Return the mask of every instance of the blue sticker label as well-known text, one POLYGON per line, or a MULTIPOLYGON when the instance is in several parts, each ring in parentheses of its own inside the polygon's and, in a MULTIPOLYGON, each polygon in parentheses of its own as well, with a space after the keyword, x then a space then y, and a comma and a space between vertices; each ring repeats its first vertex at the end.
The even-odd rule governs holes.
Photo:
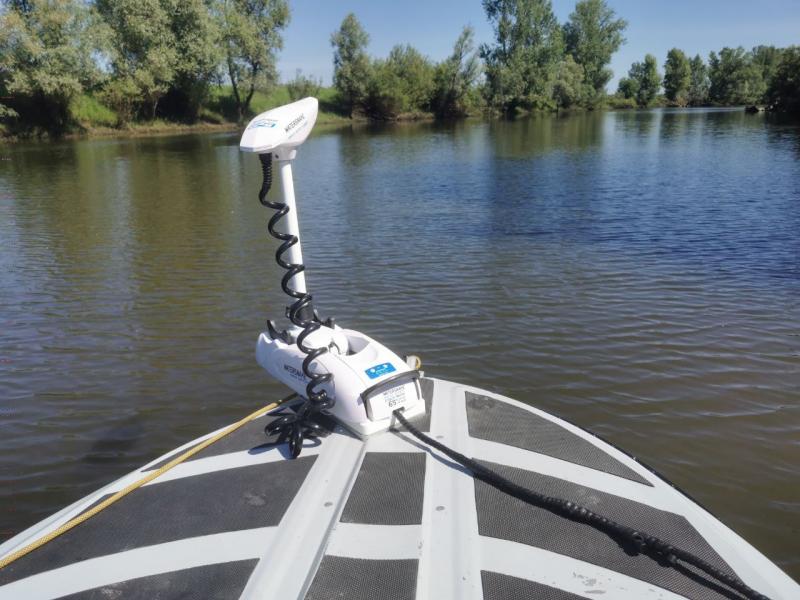
POLYGON ((277 125, 277 121, 268 118, 264 118, 253 122, 249 125, 248 129, 253 128, 272 128, 277 125))
POLYGON ((382 363, 369 368, 364 371, 370 379, 375 379, 380 377, 386 374, 396 371, 395 367, 390 363, 382 363))

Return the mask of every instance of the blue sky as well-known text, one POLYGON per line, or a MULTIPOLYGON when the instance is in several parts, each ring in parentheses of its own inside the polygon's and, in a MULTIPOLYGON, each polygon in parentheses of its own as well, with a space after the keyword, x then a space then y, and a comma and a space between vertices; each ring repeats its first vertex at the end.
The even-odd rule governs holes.
MULTIPOLYGON (((289 0, 293 18, 284 35, 284 49, 278 56, 278 67, 283 79, 291 78, 299 67, 306 74, 322 78, 325 84, 330 84, 332 73, 332 55, 329 38, 348 12, 354 12, 371 36, 368 50, 372 56, 385 56, 396 43, 409 43, 434 60, 439 60, 448 55, 461 28, 467 23, 474 27, 478 43, 492 41, 492 30, 484 15, 481 0, 289 0)), ((668 49, 677 46, 693 56, 697 52, 707 58, 708 52, 726 46, 742 45, 747 48, 763 43, 781 46, 800 44, 800 0, 619 0, 609 0, 609 5, 630 24, 626 33, 627 42, 613 58, 611 66, 615 76, 608 88, 614 92, 619 77, 624 76, 631 64, 649 52, 654 54, 662 66, 668 49)), ((559 20, 564 22, 574 7, 575 0, 553 0, 553 6, 559 20)))

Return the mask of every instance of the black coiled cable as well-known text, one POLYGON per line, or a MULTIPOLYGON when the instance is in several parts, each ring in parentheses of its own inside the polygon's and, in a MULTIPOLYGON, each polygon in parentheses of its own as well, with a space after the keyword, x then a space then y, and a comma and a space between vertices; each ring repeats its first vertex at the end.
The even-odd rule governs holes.
MULTIPOLYGON (((305 271, 305 265, 287 262, 282 256, 292 247, 299 242, 297 236, 276 230, 277 223, 291 210, 285 203, 267 200, 267 195, 272 185, 272 155, 267 153, 258 155, 262 166, 263 182, 258 196, 261 204, 276 211, 268 221, 268 232, 275 238, 282 241, 275 254, 276 263, 286 271, 281 280, 282 290, 295 300, 288 308, 287 315, 292 323, 303 330, 296 339, 297 346, 306 356, 302 364, 302 371, 308 381, 306 388, 306 402, 291 415, 285 415, 270 423, 265 429, 267 436, 278 434, 281 441, 288 441, 291 457, 296 458, 301 453, 303 440, 307 437, 315 437, 322 433, 322 427, 312 419, 317 413, 332 406, 335 401, 321 386, 332 379, 332 373, 314 373, 311 369, 312 362, 328 351, 327 347, 313 348, 305 345, 305 340, 312 334, 323 326, 313 309, 312 295, 292 289, 289 284, 293 277, 305 271)), ((279 332, 270 320, 268 327, 271 335, 289 343, 291 338, 286 331, 279 332)))
POLYGON ((734 590, 749 600, 768 600, 770 599, 746 585, 742 580, 719 569, 703 559, 689 552, 674 546, 656 537, 616 522, 585 507, 564 499, 545 495, 516 484, 476 461, 446 446, 423 433, 408 421, 399 409, 392 413, 407 430, 423 442, 441 452, 462 466, 471 471, 474 477, 513 497, 567 519, 586 524, 609 535, 611 538, 623 543, 636 552, 649 556, 660 563, 675 567, 679 560, 700 570, 734 590))

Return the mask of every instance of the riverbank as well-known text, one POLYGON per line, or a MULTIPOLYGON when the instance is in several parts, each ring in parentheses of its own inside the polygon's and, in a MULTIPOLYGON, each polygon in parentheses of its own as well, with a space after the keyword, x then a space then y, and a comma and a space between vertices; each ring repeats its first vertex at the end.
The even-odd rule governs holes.
MULTIPOLYGON (((270 93, 256 92, 252 100, 250 114, 244 122, 240 122, 230 113, 230 87, 222 86, 212 91, 210 107, 202 110, 199 120, 189 123, 160 118, 152 120, 119 123, 115 112, 90 95, 85 95, 75 101, 71 107, 74 123, 67 131, 55 133, 33 128, 22 131, 7 130, 0 123, 0 144, 53 139, 65 140, 86 139, 154 137, 185 134, 241 131, 248 120, 257 114, 292 101, 286 86, 278 86, 270 93)), ((313 94, 320 100, 320 110, 317 120, 317 126, 331 127, 383 123, 429 122, 437 119, 433 113, 419 111, 403 113, 391 120, 374 119, 362 114, 347 116, 339 112, 335 88, 322 88, 313 94)), ((681 108, 659 100, 651 106, 639 107, 626 101, 621 102, 614 96, 608 96, 606 104, 595 109, 573 107, 555 112, 547 111, 518 111, 514 118, 521 118, 537 114, 549 114, 565 116, 590 112, 611 111, 637 111, 658 108, 681 108)), ((462 118, 503 118, 500 114, 485 109, 477 108, 462 118)), ((692 107, 700 110, 710 108, 745 108, 741 107, 707 107, 692 107)))
MULTIPOLYGON (((242 131, 246 123, 231 121, 217 122, 203 121, 192 123, 179 123, 163 120, 130 124, 124 127, 89 126, 57 136, 59 140, 96 139, 122 139, 202 133, 217 133, 242 131)), ((379 122, 357 114, 351 118, 321 114, 316 121, 316 127, 335 128, 353 125, 364 125, 379 122)), ((34 141, 42 141, 53 138, 44 132, 39 135, 22 136, 11 134, 4 134, 0 129, 0 144, 10 144, 34 141)), ((402 115, 393 123, 402 123, 434 121, 435 117, 431 114, 412 113, 407 115, 402 115)))
MULTIPOLYGON (((201 111, 196 121, 188 122, 163 118, 122 122, 117 112, 92 95, 85 94, 75 99, 69 106, 70 124, 61 131, 51 131, 44 128, 9 121, 0 124, 0 144, 43 139, 117 138, 138 137, 189 133, 240 130, 244 124, 238 120, 232 99, 230 86, 217 86, 211 90, 208 104, 201 111)), ((323 125, 337 125, 365 119, 352 119, 338 110, 334 88, 320 88, 315 95, 320 101, 320 111, 317 123, 323 125)), ((253 116, 269 109, 293 101, 286 86, 281 84, 268 93, 256 90, 251 101, 249 115, 244 122, 253 116)))

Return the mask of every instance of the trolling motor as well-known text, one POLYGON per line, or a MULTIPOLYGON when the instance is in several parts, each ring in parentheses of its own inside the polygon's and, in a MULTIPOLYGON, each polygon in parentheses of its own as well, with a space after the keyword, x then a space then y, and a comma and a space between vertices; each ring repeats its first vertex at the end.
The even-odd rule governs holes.
POLYGON ((240 150, 259 154, 264 179, 259 194, 260 203, 276 211, 268 222, 268 233, 282 242, 275 253, 276 262, 286 271, 281 280, 281 288, 293 301, 285 310, 291 325, 287 330, 279 330, 273 321, 267 321, 267 331, 260 334, 256 346, 256 360, 267 372, 305 398, 305 402, 294 414, 283 416, 267 425, 267 435, 279 434, 288 441, 291 455, 299 456, 304 437, 316 437, 322 430, 315 418, 320 412, 329 415, 361 437, 387 430, 393 423, 392 412, 399 409, 407 419, 425 413, 425 406, 418 380, 421 372, 384 346, 360 332, 339 327, 330 319, 322 320, 314 308, 311 295, 307 292, 300 241, 291 164, 297 153, 297 149, 307 138, 316 120, 318 109, 318 100, 310 97, 260 114, 250 121, 240 140, 240 150), (282 194, 281 201, 267 200, 267 194, 271 186, 273 158, 277 162, 282 194), (285 218, 284 231, 275 227, 285 218))

